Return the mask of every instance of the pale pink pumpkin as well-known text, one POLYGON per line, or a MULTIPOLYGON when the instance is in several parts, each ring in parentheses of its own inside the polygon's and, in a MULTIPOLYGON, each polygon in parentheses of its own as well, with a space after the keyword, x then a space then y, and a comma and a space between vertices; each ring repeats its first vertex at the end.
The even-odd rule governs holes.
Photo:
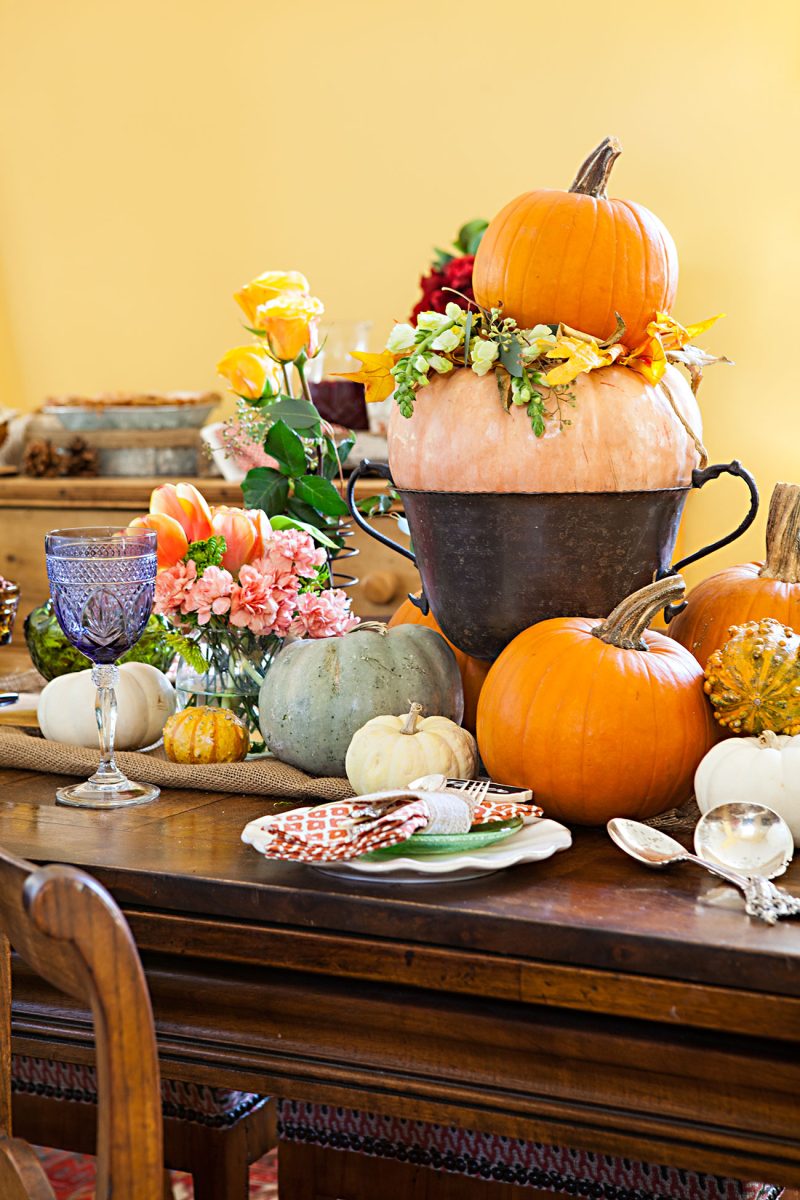
POLYGON ((389 423, 389 462, 397 488, 457 492, 609 492, 651 490, 690 486, 692 470, 701 464, 697 444, 703 437, 699 407, 684 376, 672 365, 658 384, 652 385, 630 368, 612 366, 580 375, 568 388, 575 398, 574 407, 562 400, 562 416, 572 423, 559 430, 558 420, 548 420, 544 437, 536 438, 524 408, 503 409, 494 371, 481 378, 471 370, 460 369, 436 378, 417 393, 413 416, 407 420, 395 405, 389 423))

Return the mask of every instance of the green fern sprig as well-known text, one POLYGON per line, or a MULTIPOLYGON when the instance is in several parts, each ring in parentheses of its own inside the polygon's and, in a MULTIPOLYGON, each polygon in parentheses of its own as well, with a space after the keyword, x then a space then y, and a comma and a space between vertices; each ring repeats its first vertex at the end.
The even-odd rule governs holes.
POLYGON ((164 642, 174 653, 178 655, 198 674, 204 674, 207 669, 207 664, 200 648, 196 643, 178 631, 170 631, 164 634, 164 642))

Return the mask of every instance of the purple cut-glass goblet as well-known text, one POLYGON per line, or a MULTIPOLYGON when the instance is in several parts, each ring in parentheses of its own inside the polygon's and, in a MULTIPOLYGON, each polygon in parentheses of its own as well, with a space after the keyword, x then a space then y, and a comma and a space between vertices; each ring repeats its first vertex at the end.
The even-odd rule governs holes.
POLYGON ((147 802, 159 796, 158 787, 129 781, 114 762, 114 736, 117 712, 115 690, 119 677, 118 658, 140 639, 152 610, 157 564, 157 533, 140 528, 89 527, 54 530, 45 536, 46 561, 51 596, 58 621, 67 639, 93 663, 92 679, 97 689, 95 709, 101 754, 98 770, 85 782, 56 790, 57 803, 77 807, 108 809, 147 802))

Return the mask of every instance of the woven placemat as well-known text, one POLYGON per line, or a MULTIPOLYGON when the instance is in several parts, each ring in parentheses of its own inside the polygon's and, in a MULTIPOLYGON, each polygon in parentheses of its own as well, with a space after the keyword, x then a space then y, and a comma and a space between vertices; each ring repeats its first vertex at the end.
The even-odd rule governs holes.
MULTIPOLYGON (((354 794, 347 780, 333 777, 312 777, 293 767, 270 757, 243 762, 200 765, 186 765, 169 762, 160 750, 147 753, 119 752, 115 756, 119 766, 131 779, 168 788, 260 795, 325 802, 349 798, 354 794)), ((32 736, 30 731, 10 727, 0 730, 0 767, 28 770, 86 778, 97 768, 100 752, 32 736)))

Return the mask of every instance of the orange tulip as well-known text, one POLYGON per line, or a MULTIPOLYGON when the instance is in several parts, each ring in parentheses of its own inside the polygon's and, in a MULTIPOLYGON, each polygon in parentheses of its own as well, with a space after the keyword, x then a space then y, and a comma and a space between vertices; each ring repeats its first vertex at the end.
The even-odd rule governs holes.
POLYGON ((297 271, 268 271, 257 277, 234 294, 234 298, 240 306, 250 327, 255 327, 258 306, 277 297, 285 291, 309 293, 309 283, 305 276, 297 271))
POLYGON ((153 513, 135 519, 130 523, 134 527, 141 527, 151 529, 157 533, 157 565, 159 571, 173 566, 184 557, 188 549, 188 539, 183 527, 176 519, 164 513, 153 513))
POLYGON ((211 513, 208 504, 200 492, 192 484, 180 483, 176 485, 166 484, 158 487, 152 492, 150 502, 150 515, 162 514, 173 518, 182 528, 189 542, 208 539, 212 532, 211 513))
POLYGON ((271 524, 265 512, 259 509, 244 510, 253 525, 255 536, 255 540, 249 561, 261 558, 266 552, 272 533, 271 524))
POLYGON ((222 566, 235 575, 244 564, 252 557, 257 538, 255 525, 244 510, 225 506, 214 507, 212 514, 212 531, 214 535, 225 537, 226 549, 222 559, 222 566))

